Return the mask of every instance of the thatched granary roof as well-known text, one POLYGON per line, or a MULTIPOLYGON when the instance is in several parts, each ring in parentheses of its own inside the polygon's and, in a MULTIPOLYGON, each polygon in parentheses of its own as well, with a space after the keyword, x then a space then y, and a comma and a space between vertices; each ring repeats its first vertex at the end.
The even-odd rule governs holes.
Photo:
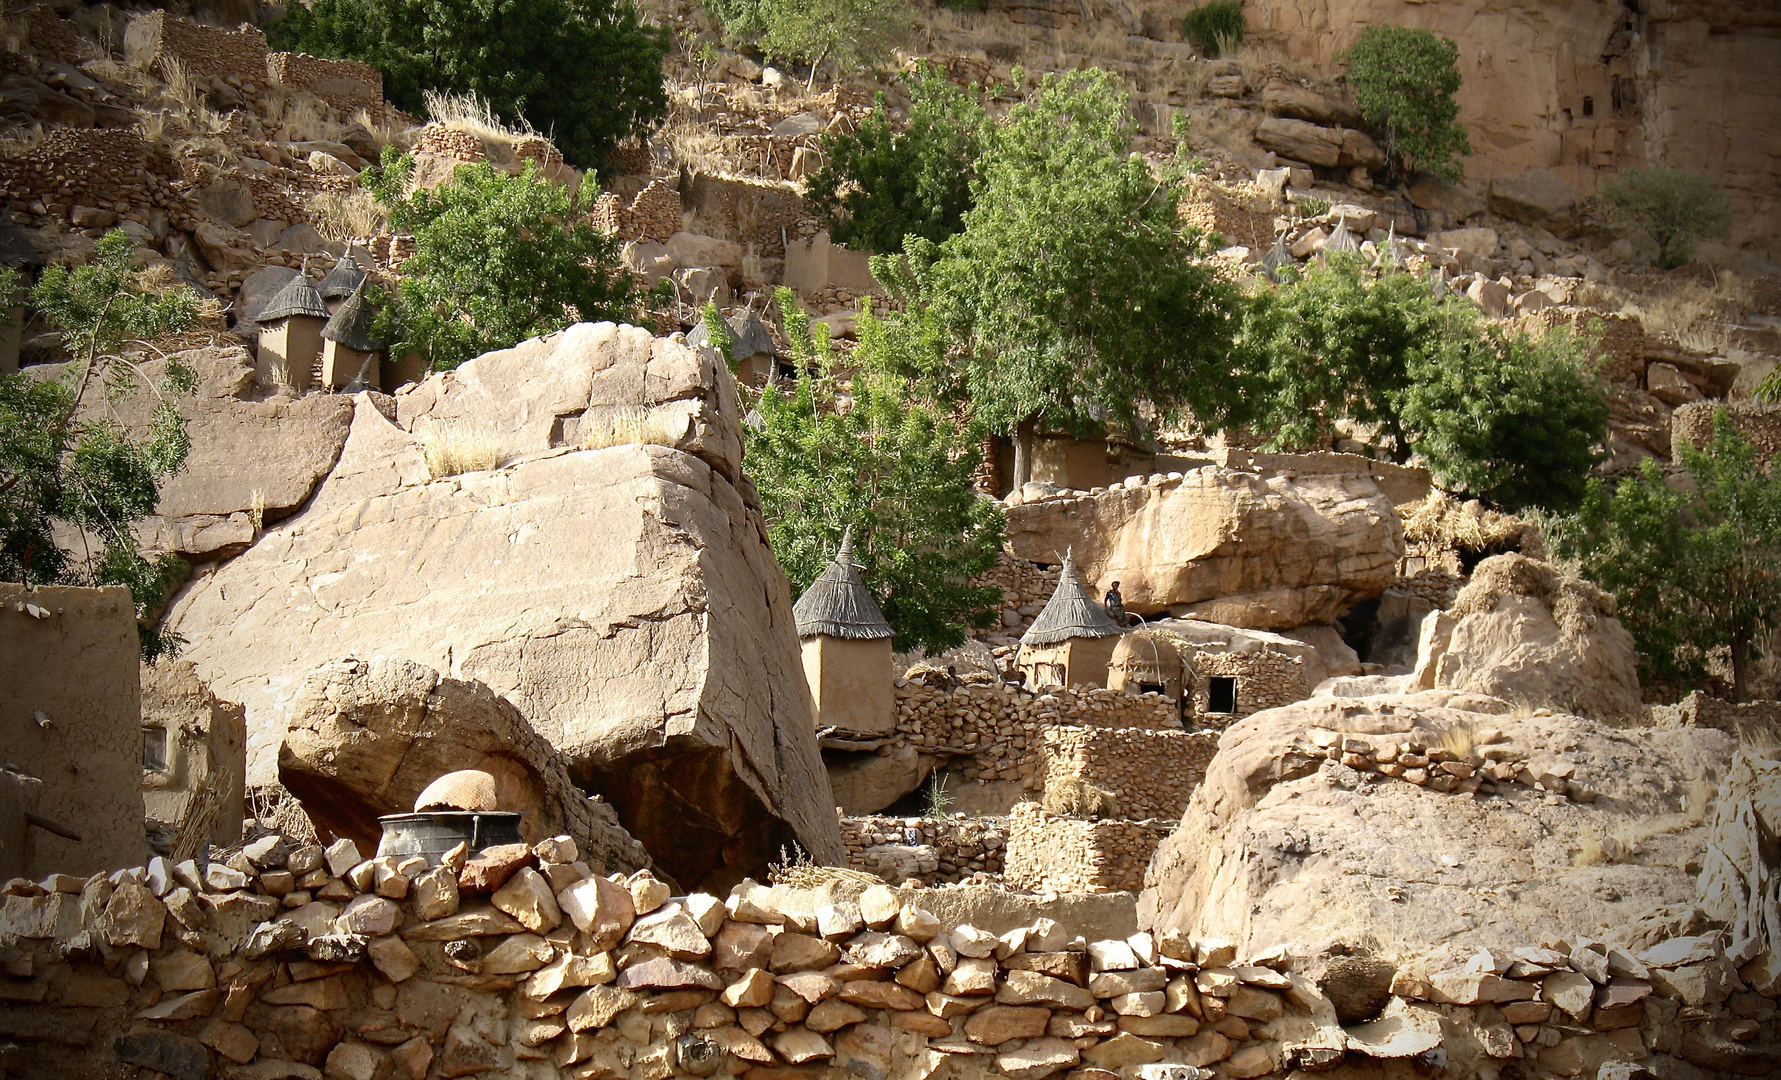
POLYGON ((1091 595, 1080 579, 1071 553, 1066 553, 1058 584, 1053 594, 1032 625, 1022 637, 1022 645, 1042 646, 1056 644, 1075 638, 1096 638, 1116 636, 1126 632, 1107 613, 1100 601, 1091 595))
MULTIPOLYGON (((736 315, 726 317, 724 321, 731 338, 729 361, 738 362, 756 354, 775 355, 776 347, 770 332, 755 311, 749 309, 736 315)), ((687 334, 687 344, 696 347, 709 344, 709 336, 703 321, 687 334)))
POLYGON ((330 314, 322 296, 307 276, 299 273, 275 294, 264 310, 254 320, 263 324, 294 316, 306 316, 329 320, 330 314))
POLYGON ((322 336, 343 346, 362 352, 375 352, 382 348, 382 344, 372 337, 372 329, 377 312, 365 298, 362 278, 360 286, 332 317, 322 331, 322 336))
POLYGON ((339 261, 333 269, 323 277, 317 288, 320 295, 326 299, 333 299, 350 296, 362 286, 366 278, 364 270, 358 265, 354 256, 350 253, 339 261))
POLYGON ((893 632, 853 562, 851 527, 845 533, 839 550, 834 560, 796 602, 793 613, 798 635, 802 638, 821 636, 858 640, 890 638, 893 632))
POLYGON ((1348 228, 1346 218, 1340 220, 1336 229, 1323 246, 1322 251, 1327 254, 1346 253, 1355 253, 1359 251, 1359 246, 1353 234, 1348 228))

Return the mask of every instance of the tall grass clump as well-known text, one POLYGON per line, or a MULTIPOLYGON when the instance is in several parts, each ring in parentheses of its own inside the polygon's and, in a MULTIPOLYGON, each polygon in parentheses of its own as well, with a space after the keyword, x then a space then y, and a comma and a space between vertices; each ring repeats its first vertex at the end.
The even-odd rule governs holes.
POLYGON ((1182 19, 1183 34, 1209 59, 1232 55, 1242 43, 1246 27, 1246 21, 1241 0, 1212 0, 1189 11, 1182 19))

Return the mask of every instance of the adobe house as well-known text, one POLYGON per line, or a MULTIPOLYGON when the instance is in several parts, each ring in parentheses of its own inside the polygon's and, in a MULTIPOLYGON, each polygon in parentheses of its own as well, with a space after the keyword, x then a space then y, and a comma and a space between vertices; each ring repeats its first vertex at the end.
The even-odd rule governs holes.
POLYGON ((310 389, 315 365, 323 350, 322 334, 331 314, 320 293, 305 274, 299 273, 278 292, 255 320, 261 326, 255 365, 255 380, 262 388, 287 384, 300 394, 310 389))
POLYGON ((1106 687, 1115 646, 1126 631, 1109 616, 1100 601, 1089 593, 1080 578, 1071 553, 1066 553, 1057 588, 1023 638, 1016 663, 1025 676, 1027 688, 1036 691, 1054 687, 1082 685, 1106 687))
MULTIPOLYGON (((782 365, 776 361, 776 346, 768 329, 754 310, 750 308, 724 319, 731 338, 728 360, 738 382, 760 387, 778 377, 789 377, 792 373, 790 364, 782 365)), ((687 335, 688 344, 696 347, 709 344, 709 337, 702 322, 687 335)))
POLYGON ((892 630, 864 582, 854 561, 851 528, 846 531, 835 559, 796 602, 793 613, 802 648, 803 664, 814 702, 817 728, 872 735, 887 735, 895 731, 896 709, 892 660, 892 630))
POLYGON ((1109 689, 1135 696, 1152 691, 1181 703, 1183 719, 1191 715, 1193 691, 1199 681, 1191 666, 1183 657, 1178 639, 1147 629, 1137 629, 1119 638, 1111 658, 1107 685, 1109 689))
POLYGON ((364 280, 361 276, 359 286, 328 322, 321 332, 323 343, 321 355, 321 383, 324 388, 333 389, 366 385, 372 377, 381 378, 380 359, 382 345, 371 336, 376 311, 364 297, 364 280))
POLYGON ((158 832, 167 838, 172 855, 192 857, 204 844, 227 845, 239 841, 245 810, 246 746, 247 734, 244 706, 217 699, 198 677, 194 666, 188 661, 167 661, 141 667, 142 797, 151 837, 158 832))

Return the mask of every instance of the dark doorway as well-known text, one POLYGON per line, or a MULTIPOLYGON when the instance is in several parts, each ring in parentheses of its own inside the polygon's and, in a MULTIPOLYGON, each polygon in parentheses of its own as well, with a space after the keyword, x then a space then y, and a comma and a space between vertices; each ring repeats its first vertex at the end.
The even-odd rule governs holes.
POLYGON ((1208 712, 1229 714, 1237 712, 1236 695, 1236 679, 1232 677, 1211 677, 1209 684, 1209 695, 1208 712))

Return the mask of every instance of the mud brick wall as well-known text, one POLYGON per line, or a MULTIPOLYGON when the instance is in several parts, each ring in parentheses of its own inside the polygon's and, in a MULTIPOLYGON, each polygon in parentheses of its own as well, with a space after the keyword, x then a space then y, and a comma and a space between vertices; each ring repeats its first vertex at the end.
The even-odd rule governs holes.
POLYGON ((1065 780, 1081 780, 1114 795, 1120 815, 1132 819, 1179 818, 1217 749, 1218 733, 1209 731, 1141 730, 1058 726, 1043 732, 1046 788, 1065 780))
POLYGON ((874 872, 860 856, 870 848, 885 845, 933 847, 939 860, 935 871, 922 877, 925 885, 935 885, 1001 878, 1007 841, 1007 824, 1000 818, 989 817, 901 818, 876 815, 840 818, 840 827, 849 867, 874 872))
POLYGON ((1018 803, 1008 817, 1009 838, 1003 879, 1009 887, 1039 891, 1103 893, 1141 889, 1144 873, 1158 845, 1176 826, 1173 820, 1088 819, 1052 815, 1035 803, 1018 803))
MULTIPOLYGON (((1038 917, 1000 934, 931 914, 924 889, 894 889, 814 876, 816 889, 741 883, 727 897, 681 896, 647 875, 598 877, 566 838, 485 850, 459 870, 416 858, 363 860, 351 844, 296 846, 273 834, 204 868, 192 862, 6 884, 0 914, 0 1050, 9 1074, 91 1080, 154 1071, 183 1079, 436 1080, 482 1074, 529 1080, 668 1080, 673 1077, 901 1076, 963 1054, 976 1074, 1031 1080, 1064 1073, 1143 1080, 1240 1080, 1344 1066, 1367 1075, 1413 1075, 1402 1042, 1452 1080, 1494 1080, 1506 1076, 1624 1076, 1634 1064, 1661 1076, 1763 1075, 1774 1071, 1781 963, 1765 948, 1728 958, 1717 935, 1672 938, 1634 955, 1583 940, 1513 954, 1462 946, 1399 961, 1387 1020, 1375 1030, 1336 1027, 1333 1005, 1293 948, 1248 958, 1231 942, 1170 932, 1090 941, 1073 927, 1038 917)), ((1119 823, 1063 821, 1023 808, 1017 826, 1054 838, 1083 831, 1073 850, 1114 850, 1119 823)))
POLYGON ((375 113, 382 107, 383 82, 381 73, 367 64, 351 60, 330 60, 303 53, 273 52, 267 57, 267 75, 271 82, 313 93, 346 117, 363 107, 375 113))

